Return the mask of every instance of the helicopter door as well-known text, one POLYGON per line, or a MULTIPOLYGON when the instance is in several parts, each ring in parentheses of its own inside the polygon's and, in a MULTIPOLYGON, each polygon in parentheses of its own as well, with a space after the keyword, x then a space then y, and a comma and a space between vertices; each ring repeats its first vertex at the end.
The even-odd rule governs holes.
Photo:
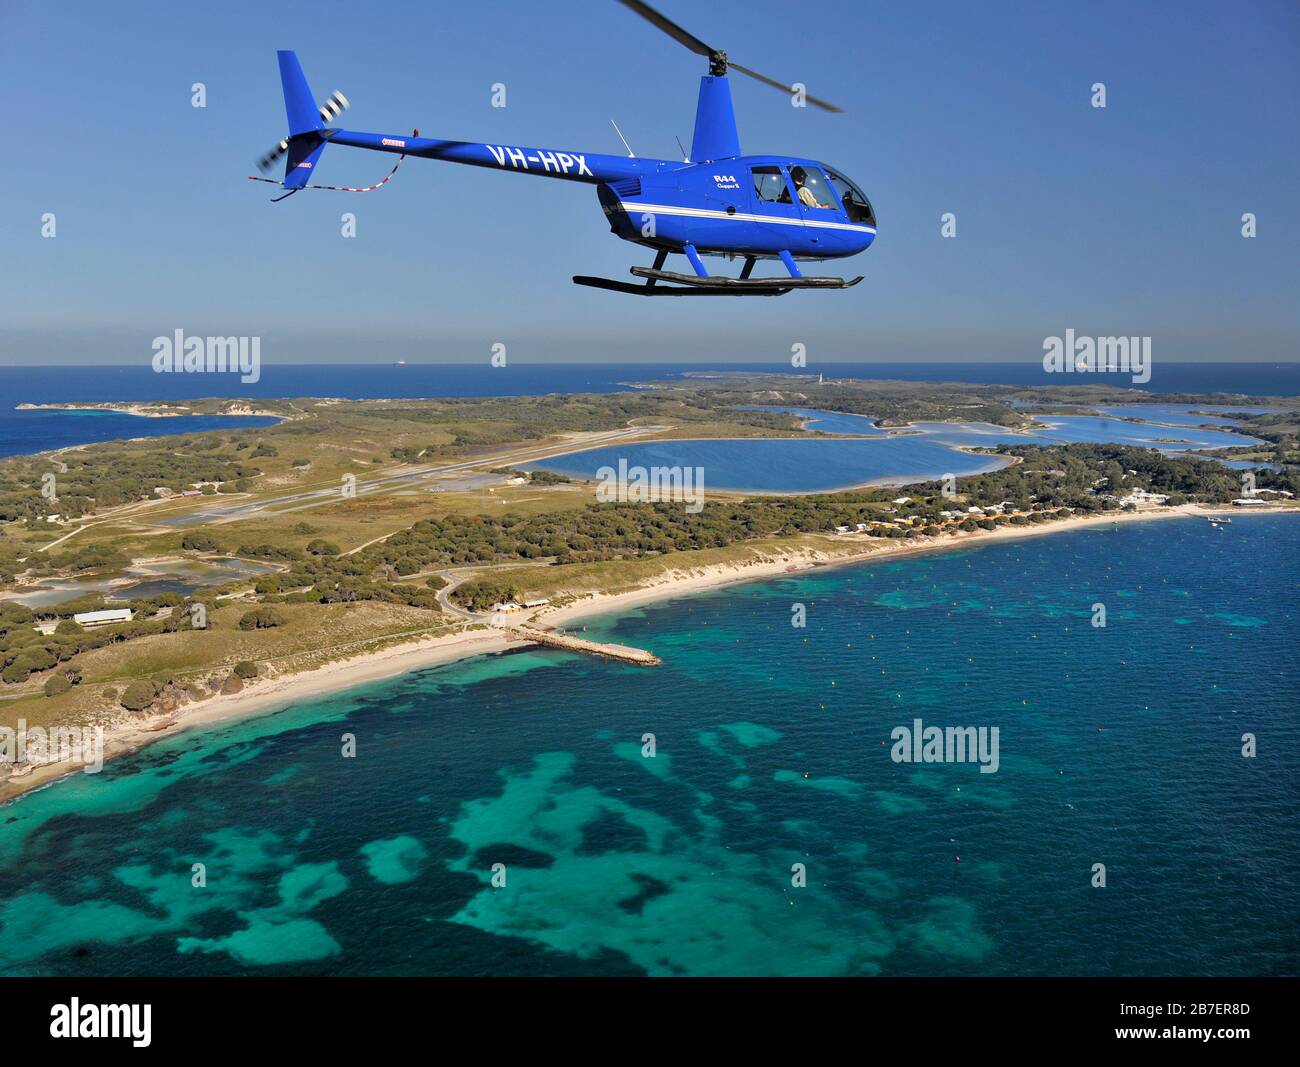
POLYGON ((840 243, 834 227, 817 226, 819 222, 831 223, 843 222, 844 218, 832 187, 825 174, 820 168, 796 164, 791 166, 790 173, 801 218, 809 227, 807 238, 810 244, 829 251, 840 243))
POLYGON ((766 238, 772 241, 774 247, 783 247, 781 237, 788 241, 801 236, 803 216, 796 201, 792 185, 784 168, 776 165, 755 165, 750 168, 753 188, 752 213, 766 220, 761 223, 766 238))

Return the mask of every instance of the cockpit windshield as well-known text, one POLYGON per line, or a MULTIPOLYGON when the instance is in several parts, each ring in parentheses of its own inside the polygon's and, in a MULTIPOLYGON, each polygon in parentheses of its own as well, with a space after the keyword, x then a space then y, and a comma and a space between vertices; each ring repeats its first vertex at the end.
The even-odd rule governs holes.
POLYGON ((874 226, 876 221, 871 205, 864 193, 854 183, 834 172, 827 171, 827 177, 839 196, 845 212, 850 222, 859 223, 874 226))

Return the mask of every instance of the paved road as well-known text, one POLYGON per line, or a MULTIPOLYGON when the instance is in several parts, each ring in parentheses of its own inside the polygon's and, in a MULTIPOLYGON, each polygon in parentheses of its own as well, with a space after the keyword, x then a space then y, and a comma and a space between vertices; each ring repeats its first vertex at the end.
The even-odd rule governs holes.
MULTIPOLYGON (((447 584, 440 589, 436 591, 436 599, 443 610, 452 615, 474 622, 489 621, 489 616, 476 613, 455 604, 450 598, 451 592, 469 576, 458 574, 459 568, 437 569, 436 574, 446 579, 447 584)), ((461 568, 467 570, 472 568, 461 568)))
MULTIPOLYGON (((353 497, 369 495, 406 484, 418 484, 443 475, 466 471, 488 465, 507 466, 517 462, 537 460, 575 450, 574 443, 562 446, 536 447, 493 457, 483 457, 448 465, 422 468, 406 472, 356 481, 353 497)), ((224 505, 189 514, 154 520, 159 524, 171 526, 187 526, 245 518, 273 508, 279 513, 292 512, 340 500, 340 486, 331 486, 248 503, 224 505)), ((583 449, 659 431, 665 427, 627 427, 625 429, 594 435, 578 443, 576 447, 583 449)))

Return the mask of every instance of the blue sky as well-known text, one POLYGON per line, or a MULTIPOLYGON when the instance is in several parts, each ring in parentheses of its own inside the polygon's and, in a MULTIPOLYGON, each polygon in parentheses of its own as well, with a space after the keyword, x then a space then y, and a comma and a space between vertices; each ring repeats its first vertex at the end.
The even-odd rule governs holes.
MULTIPOLYGON (((778 92, 734 76, 742 148, 817 157, 841 168, 868 191, 881 229, 871 250, 834 268, 867 276, 854 290, 749 300, 647 300, 573 287, 575 272, 620 277, 650 254, 609 235, 592 188, 410 159, 386 188, 366 196, 315 191, 272 206, 273 187, 247 182, 253 159, 284 133, 275 49, 296 48, 318 98, 338 87, 353 101, 341 124, 353 129, 618 153, 613 117, 640 155, 676 157, 676 135, 689 144, 702 61, 610 0, 344 3, 102 4, 7 0, 0 8, 0 86, 7 136, 0 215, 0 363, 132 363, 149 358, 152 337, 171 333, 260 335, 264 359, 283 361, 487 360, 495 342, 521 360, 788 360, 792 343, 806 344, 810 360, 1040 360, 1043 338, 1065 332, 1151 335, 1156 359, 1291 360, 1300 358, 1300 202, 1300 8, 1291 0, 1228 2, 945 2, 798 4, 770 0, 660 1, 663 11, 740 61, 841 104, 844 115, 795 108, 778 92), (1242 239, 1240 215, 1257 214, 1259 237, 1242 239), (342 212, 357 214, 357 238, 339 236, 342 212), (940 238, 942 213, 957 214, 958 237, 940 238), (58 237, 40 238, 42 213, 56 213, 58 237), (1107 109, 1090 107, 1090 86, 1106 83, 1107 109), (191 108, 191 83, 207 85, 207 108, 191 108), (494 82, 507 85, 507 108, 489 106, 494 82)), ((390 158, 336 146, 325 153, 316 181, 367 185, 387 171, 390 158)))

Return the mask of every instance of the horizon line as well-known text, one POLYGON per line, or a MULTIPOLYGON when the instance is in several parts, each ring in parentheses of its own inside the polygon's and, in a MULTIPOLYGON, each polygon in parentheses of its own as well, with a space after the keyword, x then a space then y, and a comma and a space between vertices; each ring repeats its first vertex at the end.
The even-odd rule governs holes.
MULTIPOLYGON (((646 366, 713 366, 731 364, 752 366, 764 362, 730 359, 708 360, 541 360, 519 359, 512 366, 646 366)), ((996 360, 962 359, 936 360, 863 360, 833 359, 818 360, 817 366, 839 365, 850 366, 999 366, 1003 365, 1026 366, 1041 365, 1041 359, 996 360)), ((294 360, 263 361, 264 366, 464 366, 489 366, 485 360, 384 360, 358 361, 328 360, 324 361, 294 360)), ((117 368, 124 369, 150 367, 148 359, 126 363, 75 363, 58 361, 42 363, 7 363, 0 360, 0 369, 39 369, 52 367, 75 368, 117 368)), ((1159 361, 1166 366, 1218 365, 1241 366, 1300 366, 1300 356, 1294 359, 1240 360, 1223 359, 1215 360, 1192 359, 1159 361)), ((776 369, 781 364, 774 363, 772 373, 799 373, 794 369, 784 370, 776 369)), ((803 374, 817 373, 813 369, 805 368, 803 374)))

